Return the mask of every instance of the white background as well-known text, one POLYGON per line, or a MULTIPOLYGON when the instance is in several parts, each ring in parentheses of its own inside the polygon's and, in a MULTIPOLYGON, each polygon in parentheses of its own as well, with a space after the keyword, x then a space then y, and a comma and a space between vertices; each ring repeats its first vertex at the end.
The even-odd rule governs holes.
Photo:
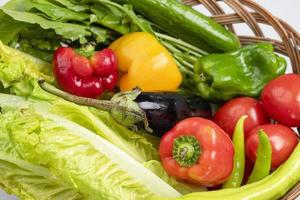
MULTIPOLYGON (((270 11, 270 12, 284 20, 290 24, 296 29, 300 32, 300 16, 299 12, 300 8, 300 1, 298 0, 254 0, 258 3, 262 5, 270 11)), ((15 200, 18 199, 7 195, 2 191, 0 189, 0 199, 3 200, 15 200)), ((278 36, 268 29, 266 29, 266 36, 270 37, 271 38, 275 38, 278 36)), ((248 34, 248 29, 244 27, 240 27, 240 33, 248 34)), ((0 6, 6 2, 8 0, 0 0, 0 6)))

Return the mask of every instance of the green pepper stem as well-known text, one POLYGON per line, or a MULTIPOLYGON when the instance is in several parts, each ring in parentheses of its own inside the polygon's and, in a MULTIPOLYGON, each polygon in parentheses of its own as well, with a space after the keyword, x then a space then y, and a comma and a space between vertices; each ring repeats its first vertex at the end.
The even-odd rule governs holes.
POLYGON ((182 136, 177 138, 176 138, 173 143, 173 157, 177 162, 180 166, 185 167, 191 167, 197 163, 201 153, 201 149, 200 145, 195 136, 182 136))

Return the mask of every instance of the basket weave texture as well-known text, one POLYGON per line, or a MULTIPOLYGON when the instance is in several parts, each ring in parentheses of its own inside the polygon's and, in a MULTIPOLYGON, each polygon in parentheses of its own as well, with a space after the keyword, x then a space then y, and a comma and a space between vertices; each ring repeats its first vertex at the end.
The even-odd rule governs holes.
MULTIPOLYGON (((300 34, 291 26, 282 20, 274 16, 267 10, 256 3, 252 0, 184 0, 184 3, 191 6, 195 6, 201 4, 212 14, 212 18, 218 22, 223 25, 232 32, 236 33, 235 29, 234 24, 239 24, 243 23, 249 26, 253 33, 248 34, 253 36, 239 35, 240 41, 244 45, 260 42, 270 42, 274 45, 276 52, 277 52, 288 57, 290 60, 292 67, 294 73, 300 74, 300 34), (274 29, 278 34, 281 40, 277 40, 270 38, 264 34, 260 24, 268 25, 274 29), (223 2, 229 6, 235 13, 226 14, 223 7, 225 5, 219 2, 223 2)), ((284 200, 293 200, 300 196, 300 181, 295 187, 282 198, 284 200)))

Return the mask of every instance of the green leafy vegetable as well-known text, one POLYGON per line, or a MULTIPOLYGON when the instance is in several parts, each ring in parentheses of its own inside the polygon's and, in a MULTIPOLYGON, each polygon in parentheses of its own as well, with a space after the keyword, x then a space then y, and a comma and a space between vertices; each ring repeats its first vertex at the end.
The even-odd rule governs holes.
POLYGON ((204 187, 192 185, 187 183, 181 182, 177 180, 173 177, 169 176, 162 166, 161 162, 154 160, 153 160, 144 164, 145 167, 150 170, 178 191, 182 194, 187 194, 193 192, 207 191, 206 190, 206 188, 204 187))
POLYGON ((157 150, 146 138, 139 134, 134 132, 119 124, 110 116, 108 112, 102 111, 97 109, 79 106, 75 104, 64 101, 57 101, 53 106, 50 111, 54 113, 70 120, 92 131, 99 135, 103 138, 109 141, 120 148, 138 161, 142 163, 151 160, 157 160, 159 159, 157 150))
MULTIPOLYGON (((45 78, 50 82, 54 82, 53 76, 51 76, 52 72, 52 68, 50 64, 17 50, 9 47, 0 42, 0 81, 5 89, 9 89, 10 93, 17 94, 23 96, 32 96, 34 91, 38 90, 36 80, 40 78, 45 78)), ((49 93, 48 95, 49 99, 51 96, 49 93)), ((43 96, 39 97, 43 99, 43 96)))
MULTIPOLYGON (((12 10, 2 9, 5 13, 15 19, 15 20, 29 23, 34 24, 38 24, 44 29, 54 29, 57 34, 62 36, 67 39, 69 39, 73 41, 80 39, 82 43, 87 42, 86 37, 89 37, 93 35, 91 34, 99 34, 101 28, 95 27, 92 29, 89 27, 75 24, 58 22, 51 21, 44 18, 36 14, 32 13, 18 11, 12 10)), ((106 38, 105 33, 103 30, 103 34, 101 38, 106 38)), ((104 42, 102 41, 96 41, 99 42, 104 42)))
POLYGON ((18 195, 21 199, 32 200, 38 199, 39 200, 63 200, 84 200, 83 196, 79 193, 73 188, 69 186, 62 181, 58 179, 50 173, 48 169, 30 163, 23 160, 19 159, 0 153, 0 185, 3 186, 6 191, 13 194, 18 195))
POLYGON ((60 46, 60 42, 58 38, 54 31, 45 30, 37 25, 32 25, 16 21, 9 16, 5 14, 1 9, 0 12, 0 39, 3 43, 12 47, 17 48, 24 52, 28 53, 33 56, 41 59, 47 61, 51 62, 52 60, 53 51, 59 46, 60 46))
POLYGON ((131 5, 120 5, 111 1, 105 0, 97 0, 97 5, 96 3, 95 7, 91 8, 91 11, 96 14, 98 18, 97 22, 105 27, 107 27, 116 31, 120 33, 121 34, 125 34, 131 32, 139 31, 143 31, 153 33, 150 23, 147 22, 135 14, 131 5))
MULTIPOLYGON (((84 128, 60 117, 48 113, 35 104, 30 104, 28 108, 28 102, 25 101, 26 106, 22 107, 21 101, 18 108, 6 109, 5 113, 1 115, 3 117, 12 116, 7 124, 4 128, 11 137, 12 144, 16 144, 17 152, 26 160, 33 164, 45 166, 55 175, 78 190, 85 198, 94 199, 146 199, 153 196, 178 197, 180 194, 158 177, 144 167, 132 158, 110 143, 84 128)), ((11 100, 14 96, 1 95, 1 102, 0 106, 11 105, 11 100)))
POLYGON ((81 12, 77 12, 70 10, 66 8, 61 7, 50 2, 46 0, 28 0, 25 5, 25 9, 28 11, 34 8, 38 10, 47 15, 51 20, 56 21, 65 21, 72 20, 82 22, 88 20, 89 20, 90 16, 89 14, 81 12))
POLYGON ((13 18, 15 21, 22 22, 29 24, 37 24, 44 29, 51 29, 55 31, 57 35, 61 36, 65 39, 71 40, 72 41, 79 40, 82 45, 88 42, 88 38, 90 37, 94 38, 97 43, 105 42, 110 36, 109 31, 100 27, 86 25, 86 23, 77 24, 73 23, 63 22, 57 21, 53 21, 53 19, 57 20, 62 17, 65 17, 65 20, 70 18, 73 20, 79 20, 86 19, 89 15, 82 13, 77 13, 61 7, 55 5, 45 0, 40 0, 35 3, 31 1, 19 0, 10 1, 10 2, 1 8, 4 13, 9 16, 13 18), (37 8, 45 13, 40 13, 30 12, 26 9, 30 9, 33 8, 37 8), (56 14, 52 13, 54 9, 56 14), (51 15, 53 16, 46 16, 51 15))
POLYGON ((50 68, 51 70, 51 65, 43 61, 23 53, 19 51, 4 45, 3 45, 0 40, 0 61, 2 69, 1 70, 1 80, 4 85, 7 86, 19 79, 24 75, 29 75, 36 78, 39 77, 43 77, 50 81, 53 81, 53 77, 49 76, 51 75, 50 68))
MULTIPOLYGON (((2 113, 7 113, 7 114, 0 115, 0 153, 0 185, 8 192, 18 195, 22 199, 35 199, 44 200, 49 199, 58 200, 62 199, 69 200, 76 200, 83 199, 82 195, 78 193, 75 189, 71 187, 50 173, 50 171, 46 168, 26 162, 15 149, 16 144, 11 141, 11 136, 6 126, 10 121, 14 119, 15 115, 6 112, 11 108, 20 104, 20 98, 12 96, 4 95, 6 99, 4 102, 9 101, 10 106, 6 107, 2 106, 2 113)), ((22 104, 23 107, 27 105, 22 104)))
POLYGON ((53 53, 57 48, 61 46, 60 41, 54 30, 46 30, 37 25, 28 25, 22 29, 19 33, 17 39, 16 37, 16 41, 11 41, 10 46, 14 47, 33 56, 46 61, 48 62, 52 62, 53 54, 53 53))
POLYGON ((64 6, 69 9, 77 12, 85 11, 89 9, 89 6, 87 5, 77 4, 79 3, 75 1, 77 0, 50 0, 54 3, 56 3, 60 5, 64 6))
POLYGON ((8 44, 16 37, 19 32, 23 28, 24 24, 20 22, 17 22, 10 17, 5 14, 1 11, 0 12, 0 39, 4 44, 8 44))
POLYGON ((97 17, 96 22, 103 25, 122 34, 125 34, 131 32, 137 31, 140 29, 134 24, 133 24, 129 18, 117 9, 115 7, 108 5, 96 5, 91 8, 91 10, 97 17))

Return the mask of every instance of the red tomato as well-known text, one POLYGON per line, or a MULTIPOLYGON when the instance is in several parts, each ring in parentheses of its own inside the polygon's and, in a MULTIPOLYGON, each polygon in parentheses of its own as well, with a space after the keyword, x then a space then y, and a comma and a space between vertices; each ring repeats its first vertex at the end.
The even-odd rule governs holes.
POLYGON ((269 137, 271 143, 272 149, 272 169, 276 169, 278 167, 288 159, 291 153, 292 153, 298 142, 298 137, 297 137, 295 132, 294 132, 288 127, 278 124, 268 124, 266 125, 262 125, 257 127, 250 132, 249 131, 249 136, 246 141, 246 154, 252 163, 255 163, 256 157, 256 153, 259 141, 258 137, 258 133, 260 129, 264 130, 269 137))
POLYGON ((252 160, 251 162, 247 156, 246 155, 245 162, 245 166, 244 175, 242 183, 242 185, 246 185, 250 176, 252 172, 254 167, 254 163, 252 163, 252 160))
POLYGON ((247 97, 241 97, 233 99, 222 106, 216 113, 214 117, 214 121, 226 131, 229 135, 232 138, 235 126, 237 122, 243 115, 247 115, 248 117, 245 122, 245 130, 246 136, 247 138, 247 133, 257 126, 260 125, 269 123, 270 121, 263 109, 261 103, 257 100, 253 98, 247 97))
POLYGON ((292 127, 300 127, 300 75, 294 74, 286 74, 274 80, 267 84, 267 85, 264 89, 261 97, 264 110, 265 110, 270 117, 276 120, 280 123, 292 127))

